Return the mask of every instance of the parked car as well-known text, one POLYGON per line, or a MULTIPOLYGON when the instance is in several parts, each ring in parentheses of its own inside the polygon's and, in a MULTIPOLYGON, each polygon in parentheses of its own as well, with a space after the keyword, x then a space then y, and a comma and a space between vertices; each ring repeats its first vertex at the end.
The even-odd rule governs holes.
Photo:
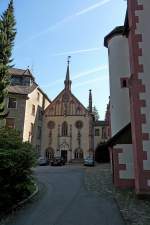
POLYGON ((94 166, 94 161, 93 157, 89 156, 85 158, 84 161, 84 165, 87 166, 94 166))
POLYGON ((40 166, 44 166, 49 164, 48 160, 46 158, 42 157, 41 156, 38 160, 38 165, 40 166))
POLYGON ((51 161, 51 166, 60 166, 65 165, 65 160, 61 157, 54 157, 51 161))

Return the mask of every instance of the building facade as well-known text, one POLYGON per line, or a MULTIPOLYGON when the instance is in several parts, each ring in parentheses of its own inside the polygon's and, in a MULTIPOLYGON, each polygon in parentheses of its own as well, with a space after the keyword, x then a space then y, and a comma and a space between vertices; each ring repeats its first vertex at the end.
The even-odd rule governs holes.
POLYGON ((43 116, 45 108, 51 103, 49 102, 51 102, 47 96, 39 87, 36 83, 34 78, 32 74, 29 69, 25 70, 19 69, 12 69, 10 70, 11 78, 11 83, 9 87, 8 88, 8 95, 6 99, 5 98, 6 112, 8 111, 9 113, 6 119, 6 127, 15 128, 19 130, 23 141, 27 141, 31 142, 36 149, 37 152, 40 156, 41 146, 41 138, 42 132, 43 116))
POLYGON ((116 186, 124 187, 129 186, 135 188, 137 194, 142 194, 149 193, 150 189, 150 142, 149 138, 150 134, 150 119, 149 115, 150 107, 150 91, 149 62, 150 47, 149 44, 150 32, 148 28, 148 22, 150 18, 149 9, 150 11, 150 2, 146 0, 127 0, 127 13, 124 26, 118 27, 105 37, 105 46, 108 47, 109 53, 110 81, 110 103, 111 125, 112 139, 109 143, 111 148, 111 152, 113 160, 114 170, 114 178, 116 186), (131 121, 131 127, 132 143, 128 142, 125 140, 120 139, 121 135, 126 134, 124 137, 128 136, 129 129, 126 129, 131 121), (121 141, 117 141, 117 135, 121 141), (114 136, 115 142, 112 140, 114 136))

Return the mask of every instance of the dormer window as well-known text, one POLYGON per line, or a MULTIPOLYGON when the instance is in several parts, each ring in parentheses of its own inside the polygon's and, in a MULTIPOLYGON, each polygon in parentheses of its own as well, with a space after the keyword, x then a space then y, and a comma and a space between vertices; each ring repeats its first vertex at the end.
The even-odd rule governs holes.
POLYGON ((16 76, 12 76, 11 79, 11 85, 20 85, 21 83, 21 77, 16 76))
POLYGON ((22 84, 24 86, 31 86, 32 82, 32 81, 30 77, 23 77, 22 84))
POLYGON ((11 79, 11 85, 16 86, 14 85, 25 86, 30 86, 32 83, 31 77, 25 76, 12 76, 11 79))

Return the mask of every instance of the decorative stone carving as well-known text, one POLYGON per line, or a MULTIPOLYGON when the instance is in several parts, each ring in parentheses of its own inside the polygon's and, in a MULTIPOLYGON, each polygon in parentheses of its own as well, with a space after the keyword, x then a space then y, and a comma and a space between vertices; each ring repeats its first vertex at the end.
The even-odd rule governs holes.
POLYGON ((78 130, 77 138, 79 149, 81 145, 81 135, 80 130, 78 130))
POLYGON ((63 100, 62 98, 63 102, 67 103, 69 101, 69 97, 68 93, 65 92, 63 96, 63 100))
POLYGON ((83 125, 83 122, 79 120, 77 122, 76 120, 75 127, 78 129, 82 129, 83 125))
POLYGON ((55 122, 53 121, 49 121, 47 125, 48 128, 50 129, 54 129, 55 125, 55 122))

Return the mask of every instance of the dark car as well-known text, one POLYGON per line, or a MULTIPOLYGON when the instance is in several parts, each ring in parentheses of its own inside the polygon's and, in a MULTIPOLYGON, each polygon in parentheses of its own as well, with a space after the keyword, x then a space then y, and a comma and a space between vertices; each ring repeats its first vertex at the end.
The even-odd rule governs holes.
POLYGON ((51 166, 60 166, 65 165, 65 160, 61 157, 54 157, 51 161, 51 166))

